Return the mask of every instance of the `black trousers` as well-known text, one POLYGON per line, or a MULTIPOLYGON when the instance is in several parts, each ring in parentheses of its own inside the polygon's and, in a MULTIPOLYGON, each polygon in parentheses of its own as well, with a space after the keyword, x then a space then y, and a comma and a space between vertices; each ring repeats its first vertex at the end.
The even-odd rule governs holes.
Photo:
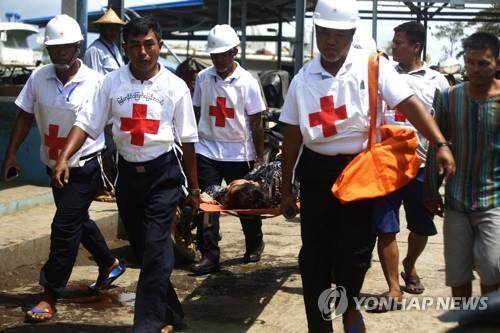
POLYGON ((51 241, 49 258, 40 272, 40 283, 54 298, 58 298, 69 280, 77 255, 80 243, 90 252, 99 267, 108 268, 114 263, 115 259, 96 224, 89 217, 88 209, 101 183, 100 170, 96 157, 81 167, 70 169, 69 183, 61 189, 52 186, 54 201, 57 209, 51 227, 51 241))
POLYGON ((120 157, 118 164, 118 177, 116 189, 116 196, 119 213, 127 233, 132 248, 141 267, 136 293, 133 333, 144 333, 159 332, 166 324, 173 324, 174 318, 182 319, 184 314, 180 303, 170 281, 170 277, 174 263, 174 256, 171 238, 171 228, 175 215, 176 208, 182 199, 181 185, 184 180, 175 154, 171 151, 160 156, 154 160, 142 163, 130 163, 120 157))
MULTIPOLYGON (((104 131, 105 135, 105 139, 106 149, 102 154, 102 158, 103 168, 105 174, 109 181, 114 185, 115 180, 117 175, 116 156, 116 146, 114 142, 113 137, 111 125, 107 125, 104 131)), ((102 184, 100 190, 105 190, 110 191, 112 187, 108 184, 102 184)))
MULTIPOLYGON (((224 179, 227 184, 236 179, 241 179, 250 171, 253 166, 253 161, 249 163, 245 162, 229 162, 213 160, 197 153, 198 176, 201 190, 204 191, 209 185, 220 185, 224 179)), ((217 263, 220 257, 220 249, 218 245, 219 237, 219 214, 209 214, 209 221, 208 225, 204 225, 203 220, 203 215, 200 214, 197 218, 197 246, 203 256, 217 263)), ((251 252, 260 246, 263 239, 262 228, 262 219, 259 217, 239 217, 245 237, 245 246, 247 252, 251 252)))
POLYGON ((334 273, 336 285, 345 288, 350 307, 356 306, 353 297, 358 297, 363 283, 365 274, 370 265, 371 257, 375 242, 375 236, 371 231, 371 221, 373 201, 368 200, 347 204, 342 204, 331 194, 331 188, 337 177, 354 156, 330 156, 320 155, 304 147, 297 169, 297 175, 300 182, 301 222, 301 231, 302 245, 299 255, 299 264, 302 280, 304 301, 308 323, 309 332, 332 332, 332 321, 325 321, 318 306, 318 298, 325 289, 331 288, 332 283, 331 274, 334 273))

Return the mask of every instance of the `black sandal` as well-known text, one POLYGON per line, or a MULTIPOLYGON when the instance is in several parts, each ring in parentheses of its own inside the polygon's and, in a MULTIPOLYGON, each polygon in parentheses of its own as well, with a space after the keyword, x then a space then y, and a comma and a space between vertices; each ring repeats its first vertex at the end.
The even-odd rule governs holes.
POLYGON ((405 283, 405 291, 411 294, 422 294, 425 290, 425 288, 421 282, 420 276, 416 275, 414 276, 408 275, 407 276, 405 272, 401 272, 401 276, 405 283))

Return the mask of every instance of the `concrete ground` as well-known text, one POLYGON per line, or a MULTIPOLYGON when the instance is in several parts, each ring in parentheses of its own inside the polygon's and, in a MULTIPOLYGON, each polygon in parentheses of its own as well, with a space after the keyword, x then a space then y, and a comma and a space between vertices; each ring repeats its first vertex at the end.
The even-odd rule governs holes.
MULTIPOLYGON (((236 218, 226 215, 221 218, 222 239, 220 243, 222 249, 221 272, 203 277, 191 276, 187 266, 178 266, 173 273, 172 280, 186 312, 184 323, 177 328, 179 332, 280 333, 307 332, 302 296, 300 275, 298 271, 297 257, 300 246, 300 226, 297 218, 287 221, 282 216, 265 220, 263 224, 266 245, 261 263, 243 264, 244 242, 240 225, 236 218)), ((129 267, 127 271, 110 290, 95 294, 89 293, 87 286, 95 280, 97 269, 86 251, 82 249, 65 293, 59 304, 56 318, 48 323, 33 325, 23 323, 23 311, 34 303, 40 288, 37 284, 38 274, 46 253, 32 253, 41 258, 35 262, 8 271, 3 268, 0 274, 0 332, 75 333, 120 333, 131 332, 135 288, 139 271, 134 265, 127 241, 115 240, 108 233, 107 237, 115 255, 125 261, 129 267)), ((443 323, 436 318, 444 312, 431 307, 422 312, 415 309, 375 314, 363 312, 368 332, 455 332, 500 332, 500 328, 454 328, 456 323, 443 323)), ((418 264, 418 270, 426 289, 424 296, 449 296, 449 289, 444 285, 443 242, 440 234, 429 240, 428 246, 418 264)), ((372 267, 368 273, 362 292, 364 296, 375 295, 386 291, 386 284, 375 252, 372 267)), ((15 237, 5 240, 15 232, 21 232, 10 227, 4 228, 3 216, 0 220, 0 248, 4 246, 2 252, 15 245, 15 237)), ((117 216, 114 204, 93 204, 93 215, 108 214, 108 218, 117 216)), ((407 232, 403 231, 399 236, 401 256, 405 253, 407 232)), ((46 224, 44 234, 40 229, 35 238, 47 237, 49 230, 50 219, 46 224)), ((333 322, 335 332, 343 332, 341 321, 338 317, 333 322)), ((442 219, 437 219, 438 230, 442 230, 442 219)), ((49 210, 49 206, 39 206, 38 210, 49 210)), ((24 251, 23 256, 29 256, 29 251, 24 251)), ((10 221, 17 219, 10 214, 10 221)), ((476 295, 479 286, 474 285, 476 295)), ((413 297, 405 293, 406 298, 413 297)))

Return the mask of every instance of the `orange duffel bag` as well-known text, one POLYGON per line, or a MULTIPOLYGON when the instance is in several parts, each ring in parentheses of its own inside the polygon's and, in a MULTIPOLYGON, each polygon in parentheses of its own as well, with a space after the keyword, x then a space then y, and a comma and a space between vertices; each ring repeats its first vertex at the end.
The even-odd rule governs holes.
POLYGON ((370 113, 370 125, 368 145, 367 149, 356 156, 345 168, 332 187, 332 193, 343 203, 366 199, 381 197, 391 193, 404 186, 417 176, 422 162, 416 153, 416 149, 418 145, 418 140, 413 130, 389 125, 383 125, 379 127, 381 141, 376 144, 376 123, 378 99, 378 87, 379 55, 373 54, 369 57, 368 72, 369 99, 370 113))

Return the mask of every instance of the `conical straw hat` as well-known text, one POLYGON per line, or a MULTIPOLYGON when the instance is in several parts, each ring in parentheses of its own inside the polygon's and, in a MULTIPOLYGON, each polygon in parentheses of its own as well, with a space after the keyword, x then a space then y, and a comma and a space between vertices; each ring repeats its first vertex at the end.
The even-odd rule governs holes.
POLYGON ((97 24, 113 24, 124 25, 127 23, 120 19, 113 9, 109 8, 106 13, 97 20, 92 23, 97 24))

